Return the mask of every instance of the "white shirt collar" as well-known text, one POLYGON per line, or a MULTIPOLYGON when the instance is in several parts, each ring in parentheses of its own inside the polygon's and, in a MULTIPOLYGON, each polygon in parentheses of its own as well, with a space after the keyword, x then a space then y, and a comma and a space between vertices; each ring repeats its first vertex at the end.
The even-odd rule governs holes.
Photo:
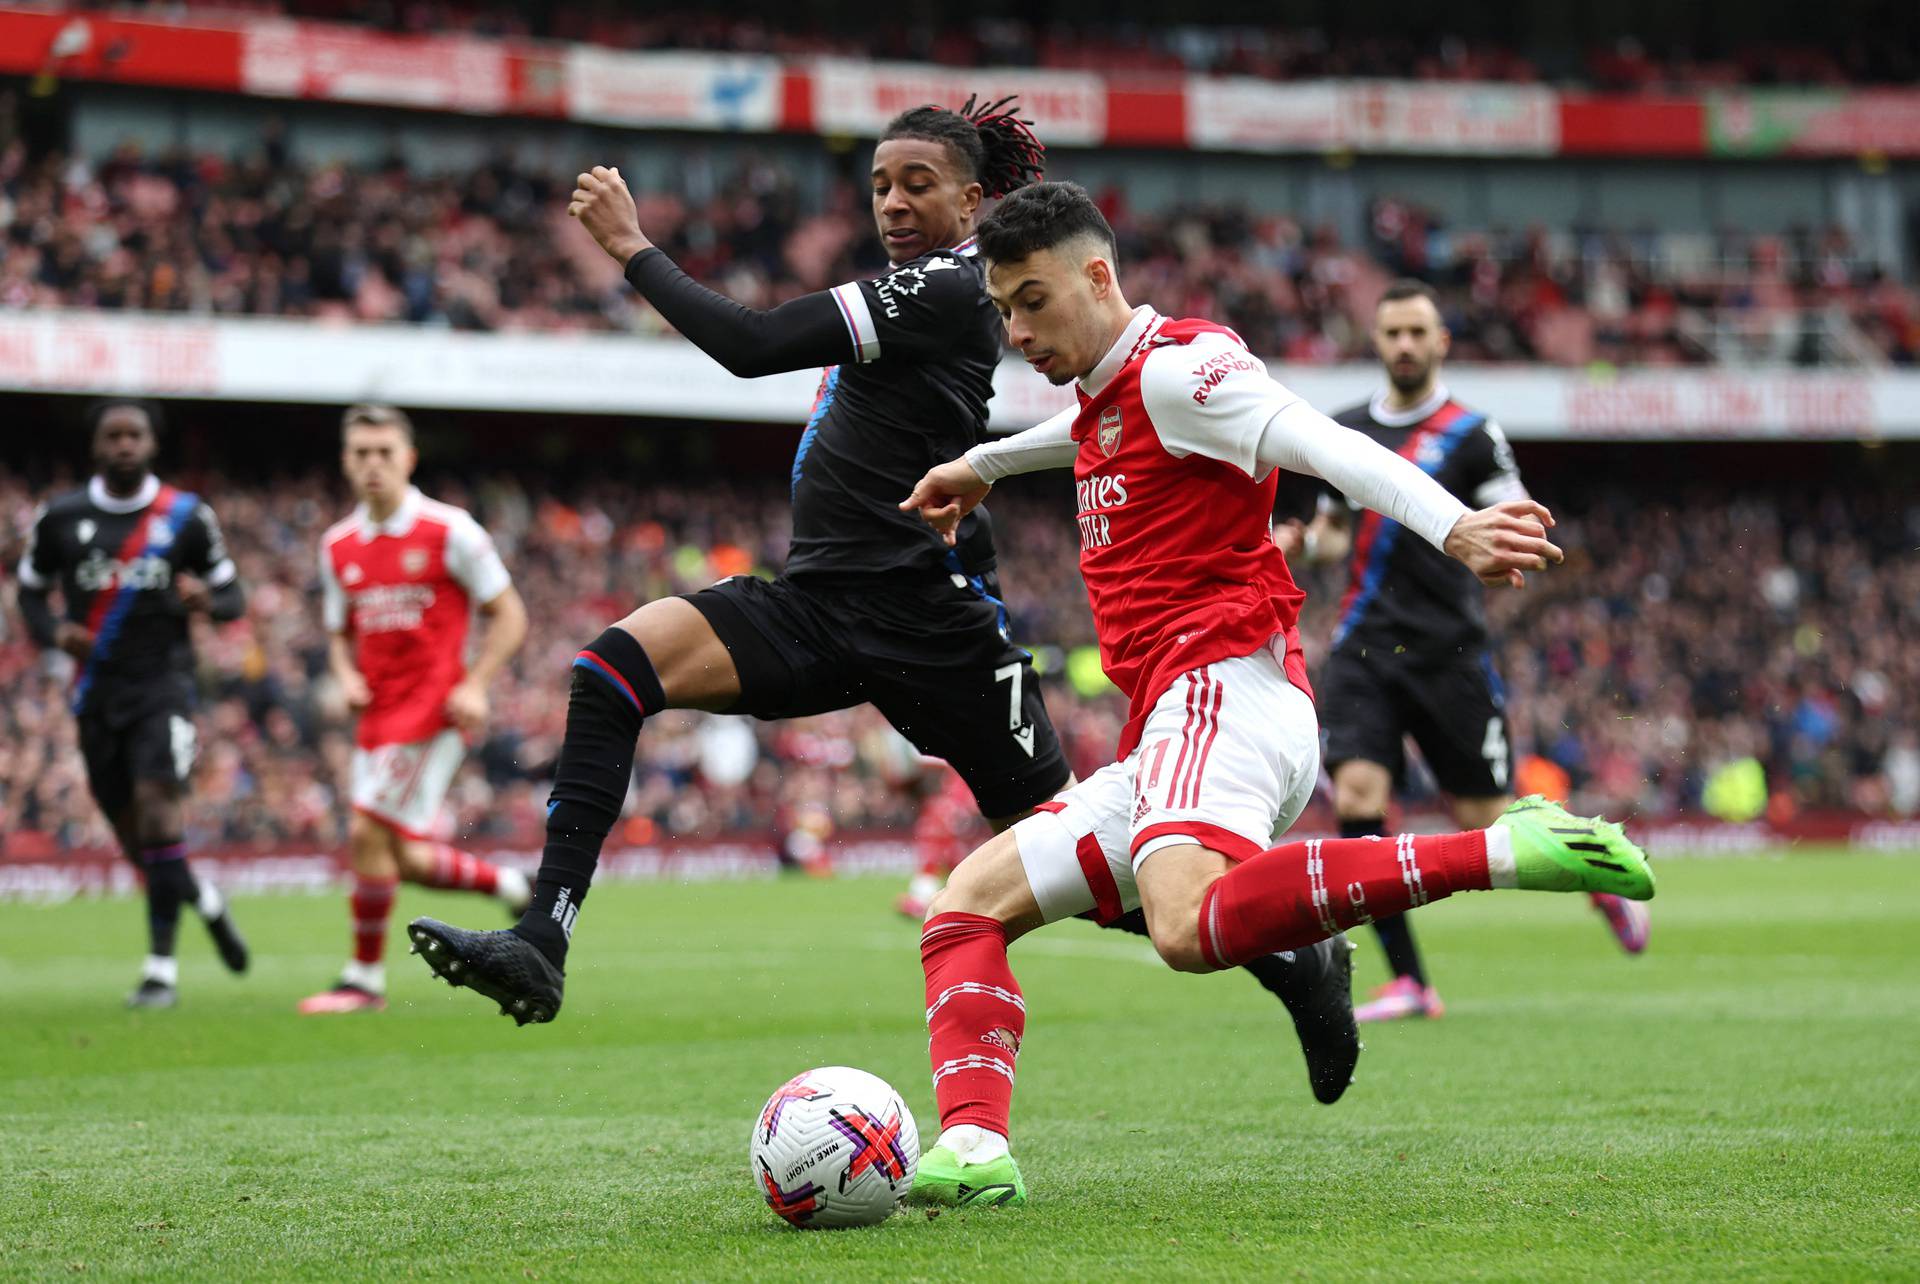
POLYGON ((1088 399, 1099 396, 1137 350, 1151 335, 1163 319, 1150 305, 1141 305, 1133 310, 1132 319, 1104 357, 1080 382, 1080 390, 1088 399))
POLYGON ((399 504, 384 522, 376 522, 372 519, 369 506, 363 502, 355 511, 361 542, 367 543, 383 535, 403 537, 411 531, 419 515, 423 498, 417 487, 409 485, 399 504))
POLYGON ((110 514, 121 515, 137 512, 149 506, 157 496, 160 488, 160 482, 154 474, 149 473, 133 496, 125 497, 114 496, 108 491, 104 478, 99 475, 92 476, 88 484, 89 501, 97 508, 110 514))
POLYGON ((1404 410, 1393 410, 1388 408, 1389 389, 1383 389, 1375 394, 1369 408, 1370 416, 1383 426, 1397 428, 1412 426, 1432 416, 1450 399, 1449 389, 1443 384, 1436 384, 1430 396, 1414 406, 1404 410))

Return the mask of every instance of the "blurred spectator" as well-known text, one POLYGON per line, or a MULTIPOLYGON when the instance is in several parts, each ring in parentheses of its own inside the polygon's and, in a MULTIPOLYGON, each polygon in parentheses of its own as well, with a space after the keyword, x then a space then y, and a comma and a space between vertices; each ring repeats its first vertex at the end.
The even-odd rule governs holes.
MULTIPOLYGON (((1920 360, 1920 296, 1857 252, 1840 229, 1703 236, 1592 228, 1456 228, 1417 204, 1388 199, 1374 203, 1363 245, 1344 244, 1334 229, 1238 205, 1187 206, 1141 215, 1113 191, 1100 198, 1118 233, 1130 297, 1173 315, 1202 315, 1231 324, 1255 351, 1299 365, 1365 357, 1370 309, 1392 276, 1417 275, 1437 285, 1460 359, 1564 364, 1805 363, 1920 360)), ((458 177, 414 174, 398 159, 368 169, 294 166, 269 138, 251 153, 233 159, 174 151, 148 156, 129 143, 102 157, 29 158, 23 144, 0 145, 0 305, 299 317, 338 322, 407 322, 472 330, 663 332, 665 324, 563 213, 572 175, 531 170, 504 159, 458 177)), ((714 196, 640 192, 642 226, 694 277, 751 306, 763 308, 883 266, 865 205, 844 190, 824 209, 805 209, 792 177, 767 160, 751 159, 709 184, 714 196)))
MULTIPOLYGON (((1613 491, 1557 528, 1570 562, 1522 592, 1490 596, 1512 700, 1515 749, 1564 774, 1576 808, 1637 815, 1697 808, 1707 775, 1726 762, 1757 757, 1778 800, 1796 807, 1912 815, 1920 805, 1920 649, 1902 642, 1920 631, 1920 509, 1906 496, 1814 490, 1729 496, 1704 490, 1669 506, 1613 491)), ((564 724, 566 664, 582 641, 640 601, 705 586, 726 567, 777 568, 788 537, 784 491, 776 481, 647 489, 597 482, 552 486, 507 473, 427 484, 430 493, 473 508, 494 534, 526 600, 533 627, 526 646, 493 690, 493 722, 452 792, 461 834, 533 841, 541 830, 546 776, 564 724)), ((313 579, 318 536, 347 506, 330 487, 308 477, 244 483, 215 476, 192 480, 215 500, 252 598, 248 618, 200 639, 205 701, 194 842, 339 842, 350 737, 344 706, 326 673, 313 579)), ((910 755, 873 710, 773 724, 676 712, 648 721, 621 839, 745 830, 767 833, 824 813, 838 829, 886 827, 908 833, 917 807, 910 755)), ((1073 525, 1062 496, 995 495, 1003 578, 1019 638, 1046 662, 1048 705, 1080 775, 1109 760, 1123 715, 1115 694, 1084 696, 1060 680, 1062 650, 1092 642, 1073 525)), ((61 657, 37 655, 16 629, 0 630, 0 834, 35 833, 61 847, 107 841, 81 774, 61 657)), ((1335 574, 1308 577, 1307 656, 1318 667, 1340 591, 1335 574)), ((35 499, 14 479, 0 477, 0 554, 11 567, 35 499)))

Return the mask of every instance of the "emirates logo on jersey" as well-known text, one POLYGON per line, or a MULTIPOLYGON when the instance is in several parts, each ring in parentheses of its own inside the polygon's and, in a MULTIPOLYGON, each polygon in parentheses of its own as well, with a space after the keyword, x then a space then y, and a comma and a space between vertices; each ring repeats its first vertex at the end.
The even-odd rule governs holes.
POLYGON ((400 559, 403 572, 408 575, 415 576, 422 574, 426 568, 428 560, 428 555, 426 550, 418 548, 412 548, 403 551, 400 559))
POLYGON ((373 586, 352 596, 354 630, 363 635, 419 629, 437 597, 432 586, 417 584, 391 584, 373 586))
POLYGON ((1117 405, 1102 411, 1098 424, 1097 439, 1104 454, 1110 457, 1114 454, 1119 444, 1122 430, 1122 411, 1117 405))

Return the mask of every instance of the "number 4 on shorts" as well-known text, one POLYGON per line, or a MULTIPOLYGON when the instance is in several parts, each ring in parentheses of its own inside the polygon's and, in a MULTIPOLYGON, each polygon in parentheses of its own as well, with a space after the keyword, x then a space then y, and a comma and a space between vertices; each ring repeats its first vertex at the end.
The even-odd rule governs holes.
POLYGON ((1481 752, 1490 769, 1495 786, 1502 789, 1507 788, 1510 773, 1509 758, 1509 748, 1502 718, 1496 716, 1489 719, 1481 748, 1481 752))

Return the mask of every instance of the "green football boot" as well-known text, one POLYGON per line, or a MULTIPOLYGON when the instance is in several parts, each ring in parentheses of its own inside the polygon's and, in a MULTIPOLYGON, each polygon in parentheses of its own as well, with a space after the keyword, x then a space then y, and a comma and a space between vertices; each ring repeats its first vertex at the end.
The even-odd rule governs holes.
POLYGON ((951 1147, 935 1146, 921 1155, 908 1198, 909 1202, 965 1208, 992 1208, 1023 1205, 1026 1201, 1025 1186, 1017 1164, 1009 1153, 983 1163, 961 1163, 951 1147))
MULTIPOLYGON (((1654 878, 1643 850, 1628 838, 1620 825, 1597 818, 1578 817, 1543 796, 1533 795, 1515 801, 1493 823, 1511 835, 1514 865, 1512 886, 1527 890, 1603 893, 1638 901, 1651 900, 1655 893, 1654 878)), ((1508 885, 1496 879, 1495 886, 1508 885)))

